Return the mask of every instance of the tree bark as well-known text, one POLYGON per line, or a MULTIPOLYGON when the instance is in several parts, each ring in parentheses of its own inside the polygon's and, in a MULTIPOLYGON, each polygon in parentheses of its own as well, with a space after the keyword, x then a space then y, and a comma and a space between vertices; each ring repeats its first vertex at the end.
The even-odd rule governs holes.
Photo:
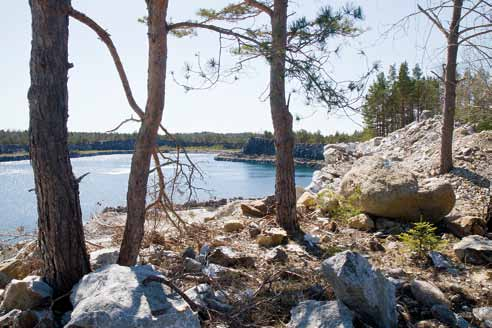
POLYGON ((452 152, 455 110, 456 106, 457 68, 457 58, 459 46, 458 44, 459 38, 459 24, 461 17, 462 8, 463 4, 463 0, 454 0, 454 6, 447 43, 447 60, 445 72, 445 85, 443 111, 443 117, 441 142, 440 165, 440 173, 443 174, 448 173, 453 167, 453 156, 452 152))
POLYGON ((148 73, 148 96, 145 114, 135 144, 135 151, 132 158, 131 169, 128 185, 127 199, 128 215, 118 261, 120 265, 132 266, 136 264, 137 259, 144 233, 145 215, 148 175, 152 153, 155 146, 159 127, 161 123, 164 105, 167 52, 167 31, 166 20, 168 0, 147 0, 148 18, 148 34, 149 50, 148 73))
POLYGON ((297 222, 296 211, 295 174, 295 168, 293 155, 294 145, 294 135, 292 129, 293 118, 286 103, 285 88, 285 70, 286 54, 287 32, 287 14, 288 0, 275 0, 274 3, 273 15, 271 16, 272 34, 272 51, 270 61, 270 98, 271 114, 273 123, 276 152, 276 180, 275 187, 276 209, 277 221, 280 226, 286 230, 288 234, 294 236, 301 231, 297 222))
POLYGON ((39 247, 42 255, 44 276, 49 284, 53 286, 57 295, 61 295, 69 291, 82 276, 90 271, 89 261, 85 245, 80 204, 78 183, 73 174, 69 156, 67 124, 68 114, 68 103, 67 74, 70 67, 68 60, 68 20, 67 12, 70 0, 30 0, 32 19, 32 44, 30 65, 31 83, 28 95, 30 115, 30 126, 29 131, 31 163, 34 171, 35 189, 37 198, 39 247))

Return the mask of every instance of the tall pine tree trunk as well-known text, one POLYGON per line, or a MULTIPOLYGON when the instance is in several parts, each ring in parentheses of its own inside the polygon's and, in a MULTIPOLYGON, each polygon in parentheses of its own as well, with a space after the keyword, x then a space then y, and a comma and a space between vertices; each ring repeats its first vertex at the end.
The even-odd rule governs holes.
POLYGON ((454 5, 449 34, 447 42, 447 60, 445 72, 445 77, 444 81, 445 85, 443 112, 443 118, 441 142, 440 165, 440 173, 444 174, 450 171, 453 167, 453 163, 452 148, 453 142, 454 120, 456 104, 457 72, 457 62, 459 34, 459 23, 461 16, 463 0, 454 0, 454 5))
POLYGON ((292 130, 293 118, 289 111, 286 101, 285 90, 285 69, 286 53, 287 31, 287 12, 288 0, 274 0, 274 8, 271 20, 272 30, 272 52, 270 60, 270 99, 271 113, 273 122, 276 152, 276 179, 275 190, 277 217, 278 224, 286 230, 290 235, 294 236, 300 231, 297 220, 296 213, 295 168, 293 155, 294 145, 294 135, 292 130))
POLYGON ((148 33, 149 51, 148 74, 148 96, 145 115, 140 128, 135 145, 135 151, 132 158, 131 169, 128 186, 127 199, 128 214, 118 262, 120 265, 135 266, 144 233, 146 198, 148 177, 152 153, 155 146, 159 127, 162 117, 164 105, 167 51, 167 35, 166 20, 168 0, 147 0, 148 14, 148 33))
POLYGON ((70 65, 68 61, 68 23, 67 9, 70 4, 70 0, 30 0, 32 19, 32 45, 30 65, 31 83, 28 95, 30 114, 30 127, 29 131, 31 163, 33 168, 38 211, 39 244, 43 260, 44 275, 48 283, 54 287, 57 295, 67 293, 82 276, 90 271, 89 261, 85 245, 80 204, 78 183, 73 174, 69 156, 67 124, 68 114, 68 102, 67 75, 70 65))

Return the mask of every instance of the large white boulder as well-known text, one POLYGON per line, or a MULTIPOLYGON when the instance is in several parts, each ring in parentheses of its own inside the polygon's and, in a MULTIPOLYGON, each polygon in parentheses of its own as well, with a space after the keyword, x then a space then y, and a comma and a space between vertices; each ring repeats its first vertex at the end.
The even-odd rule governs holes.
POLYGON ((28 276, 21 280, 12 280, 7 287, 3 295, 3 300, 0 306, 0 310, 5 311, 10 311, 14 309, 23 310, 27 310, 39 307, 45 305, 49 305, 52 298, 53 292, 52 288, 41 279, 43 278, 36 276, 28 276))
POLYGON ((91 328, 95 327, 114 328, 146 327, 173 328, 199 328, 200 324, 197 314, 193 312, 182 298, 167 287, 157 282, 151 282, 143 284, 144 280, 150 276, 160 275, 152 266, 146 265, 131 267, 120 266, 115 264, 106 266, 100 270, 84 276, 78 284, 73 288, 70 298, 74 308, 69 322, 66 327, 91 328))
POLYGON ((400 163, 391 161, 378 156, 366 156, 357 161, 349 172, 343 177, 340 188, 340 193, 346 197, 360 191, 360 206, 362 211, 371 215, 396 219, 403 221, 417 221, 421 219, 435 221, 443 218, 453 209, 456 199, 452 186, 448 183, 436 178, 427 179, 419 182, 415 176, 400 163))

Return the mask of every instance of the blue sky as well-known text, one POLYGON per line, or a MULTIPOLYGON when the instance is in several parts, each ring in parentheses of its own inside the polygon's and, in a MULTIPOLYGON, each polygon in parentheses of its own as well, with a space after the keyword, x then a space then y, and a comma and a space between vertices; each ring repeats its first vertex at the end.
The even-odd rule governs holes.
MULTIPOLYGON (((273 130, 268 103, 260 100, 261 96, 268 84, 268 67, 262 59, 249 65, 235 84, 221 84, 210 90, 186 92, 169 77, 167 81, 166 106, 162 123, 173 132, 214 131, 219 132, 236 132, 273 130)), ((385 37, 381 37, 381 32, 406 15, 416 10, 417 2, 425 5, 425 1, 407 0, 360 0, 351 2, 362 7, 366 19, 359 25, 367 30, 363 35, 346 46, 338 58, 333 58, 329 69, 338 80, 355 78, 361 75, 372 62, 380 62, 385 71, 390 64, 407 60, 411 66, 418 62, 426 70, 437 68, 442 60, 442 39, 439 35, 432 35, 429 41, 429 53, 422 53, 429 25, 424 18, 412 18, 404 28, 393 31, 385 37), (358 49, 363 49, 368 58, 357 55, 358 49)), ((93 32, 75 21, 71 21, 70 28, 69 55, 74 67, 69 73, 69 130, 74 131, 107 131, 132 114, 125 97, 112 61, 104 45, 97 38, 93 32)), ((7 13, 0 21, 0 37, 3 46, 0 63, 0 129, 28 129, 28 107, 26 94, 29 86, 30 12, 27 0, 2 0, 0 4, 0 12, 7 13)), ((146 14, 145 0, 73 0, 72 5, 93 18, 109 31, 119 51, 128 74, 137 102, 144 108, 146 93, 147 55, 146 26, 137 22, 137 18, 146 14)), ((350 132, 360 127, 352 121, 361 120, 357 116, 350 118, 337 114, 327 115, 323 108, 314 108, 306 106, 301 95, 294 94, 291 101, 291 111, 304 118, 295 124, 295 129, 320 130, 324 135, 339 131, 350 132)), ((184 62, 194 63, 198 51, 203 59, 216 56, 218 43, 216 34, 208 32, 199 32, 197 37, 181 39, 170 37, 168 60, 168 71, 174 71, 177 76, 182 76, 184 62)), ((199 7, 219 7, 230 2, 221 0, 208 1, 170 0, 169 15, 173 22, 192 18, 199 7)), ((298 15, 313 16, 319 7, 329 4, 336 7, 346 1, 297 0, 291 2, 290 10, 298 15)), ((137 129, 137 125, 129 125, 120 131, 133 131, 137 129)))

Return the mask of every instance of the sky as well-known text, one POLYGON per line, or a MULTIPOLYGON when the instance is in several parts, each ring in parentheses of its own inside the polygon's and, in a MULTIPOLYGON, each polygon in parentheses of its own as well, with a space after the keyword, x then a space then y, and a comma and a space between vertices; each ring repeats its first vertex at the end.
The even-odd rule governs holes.
MULTIPOLYGON (((429 25, 423 17, 412 17, 402 28, 394 29, 382 36, 394 23, 416 10, 417 4, 426 1, 408 0, 354 0, 350 2, 363 8, 365 20, 358 25, 366 31, 357 39, 345 41, 342 52, 330 62, 329 70, 337 80, 355 79, 367 71, 372 63, 378 62, 385 72, 389 65, 407 60, 412 68, 417 62, 426 71, 439 66, 443 55, 439 50, 432 51, 428 49, 441 49, 443 39, 433 33, 428 40, 429 25), (365 56, 358 55, 360 50, 364 50, 365 56), (428 51, 422 51, 426 44, 428 51)), ((163 125, 173 132, 198 132, 202 131, 225 132, 261 132, 272 129, 269 104, 262 96, 268 84, 269 69, 264 60, 259 59, 248 66, 234 83, 221 83, 209 90, 196 90, 187 92, 168 74, 163 125)), ((108 131, 133 114, 127 102, 112 60, 104 44, 95 36, 94 32, 76 21, 70 20, 69 61, 75 65, 69 72, 69 119, 68 126, 70 131, 108 131)), ((0 38, 3 46, 0 63, 0 129, 23 130, 28 129, 29 115, 27 97, 29 85, 29 65, 31 30, 30 10, 27 0, 1 0, 0 11, 6 13, 0 21, 0 38)), ((146 99, 147 57, 147 43, 146 26, 137 20, 146 14, 145 0, 72 0, 72 6, 93 18, 110 33, 124 64, 137 102, 143 109, 146 99)), ((301 94, 296 93, 291 96, 291 112, 303 119, 294 123, 294 129, 319 130, 326 135, 337 132, 351 132, 360 128, 360 117, 336 113, 328 114, 325 108, 307 106, 301 94)), ((168 49, 168 72, 174 72, 178 80, 183 81, 183 68, 185 63, 196 64, 196 54, 200 54, 200 58, 217 57, 218 37, 215 33, 199 31, 196 37, 178 39, 170 35, 168 49)), ((198 1, 186 0, 170 0, 168 16, 172 22, 193 19, 196 11, 202 7, 218 8, 231 0, 198 1)), ((290 12, 311 17, 323 6, 330 5, 336 7, 345 4, 340 0, 299 0, 290 2, 290 12)), ((120 132, 130 132, 138 130, 136 123, 123 126, 120 132)), ((223 60, 226 65, 232 63, 233 58, 226 53, 223 60)), ((333 40, 333 46, 337 46, 340 40, 333 40)))

